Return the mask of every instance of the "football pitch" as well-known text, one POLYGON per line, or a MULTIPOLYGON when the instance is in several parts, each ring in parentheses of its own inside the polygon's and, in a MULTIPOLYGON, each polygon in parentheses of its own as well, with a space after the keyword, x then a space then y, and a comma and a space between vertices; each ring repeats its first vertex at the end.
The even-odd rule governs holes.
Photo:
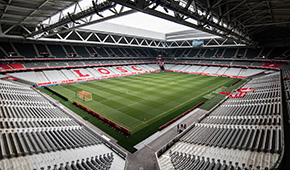
MULTIPOLYGON (((96 112, 106 118, 130 130, 131 134, 130 138, 134 139, 133 145, 157 131, 160 126, 167 122, 203 101, 215 100, 204 105, 213 105, 220 101, 224 96, 218 100, 213 98, 218 95, 221 90, 226 91, 232 90, 231 84, 237 81, 236 79, 221 77, 197 75, 186 74, 170 72, 161 72, 157 73, 139 75, 101 80, 80 83, 48 87, 52 90, 68 98, 70 103, 75 101, 96 112), (92 93, 92 101, 84 101, 75 95, 82 90, 92 93)), ((96 118, 91 118, 88 112, 86 116, 82 112, 80 115, 95 125, 94 121, 101 121, 96 118)))

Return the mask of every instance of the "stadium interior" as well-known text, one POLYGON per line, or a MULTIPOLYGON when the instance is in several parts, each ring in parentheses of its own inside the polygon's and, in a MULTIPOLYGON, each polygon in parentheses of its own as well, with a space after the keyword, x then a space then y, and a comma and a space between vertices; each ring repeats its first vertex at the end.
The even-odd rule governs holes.
MULTIPOLYGON (((290 169, 290 27, 290 2, 278 0, 232 0, 228 1, 216 0, 88 0, 0 0, 0 159, 0 169, 6 170, 15 169, 19 170, 34 169, 85 170, 90 169, 133 170, 178 170, 251 170, 290 169), (139 17, 128 26, 116 19, 147 15, 181 27, 173 30, 154 30, 149 27, 159 23, 147 23, 148 28, 133 26, 143 20, 139 17), (187 81, 196 81, 198 89, 191 93, 174 86, 187 81), (143 109, 149 112, 162 111, 161 116, 139 116, 137 112, 143 109), (127 116, 110 116, 123 110, 132 107, 127 116), (172 110, 172 115, 163 113, 162 108, 172 110), (146 98, 142 96, 141 90, 150 93, 146 98), (136 121, 145 123, 140 126, 132 124, 136 121), (184 99, 182 105, 176 102, 179 98, 184 99), (134 108, 133 105, 144 106, 144 108, 134 108), (197 94, 188 99, 188 94, 197 94), (147 103, 148 98, 156 103, 147 103), (91 103, 99 100, 101 104, 91 103), (153 84, 158 88, 154 92, 153 84), (133 83, 140 84, 141 88, 133 83), (116 102, 117 99, 125 101, 116 102)), ((192 89, 190 83, 187 88, 192 89)))

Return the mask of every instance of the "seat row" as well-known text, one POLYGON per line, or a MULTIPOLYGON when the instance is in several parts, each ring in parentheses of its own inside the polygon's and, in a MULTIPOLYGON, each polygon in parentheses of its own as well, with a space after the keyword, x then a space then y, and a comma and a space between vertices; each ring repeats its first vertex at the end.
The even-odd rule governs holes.
POLYGON ((14 120, 10 119, 9 120, 0 122, 0 128, 3 129, 14 129, 33 128, 37 128, 56 127, 64 127, 75 126, 79 126, 76 122, 71 120, 72 119, 60 119, 54 120, 56 119, 46 120, 29 120, 17 119, 19 120, 12 119, 14 120))
POLYGON ((0 97, 3 99, 1 100, 5 100, 20 101, 43 101, 46 99, 43 99, 43 97, 39 95, 23 94, 6 93, 5 93, 2 93, 0 97))
MULTIPOLYGON (((61 170, 109 170, 114 159, 112 152, 111 154, 107 153, 107 154, 97 156, 80 160, 78 160, 70 162, 66 162, 66 164, 61 164, 59 168, 58 169, 61 170)), ((57 169, 57 167, 57 165, 54 165, 53 169, 57 169)), ((48 169, 50 169, 53 167, 49 166, 48 169)))
POLYGON ((268 116, 279 115, 280 113, 280 103, 264 103, 266 104, 262 104, 244 105, 237 105, 239 106, 231 105, 222 105, 216 109, 212 112, 211 113, 212 116, 268 116))
MULTIPOLYGON (((176 170, 182 170, 186 169, 197 170, 246 170, 245 163, 243 163, 240 167, 239 162, 235 162, 234 166, 231 161, 228 162, 224 159, 222 163, 220 159, 215 160, 214 158, 210 159, 208 156, 207 158, 193 155, 175 151, 176 152, 171 153, 170 156, 171 161, 173 165, 176 170)), ((251 170, 254 169, 260 170, 261 168, 260 166, 254 167, 254 165, 249 166, 251 170)), ((263 169, 267 170, 270 168, 266 167, 263 169)))
POLYGON ((265 98, 254 99, 248 100, 250 99, 236 98, 231 98, 225 101, 224 104, 227 105, 257 105, 262 104, 275 103, 280 102, 280 98, 276 97, 272 98, 268 98, 264 99, 265 98))
POLYGON ((54 107, 47 101, 29 101, 25 100, 21 101, 19 100, 15 101, 9 100, 2 100, 1 102, 0 100, 0 104, 2 104, 2 106, 26 106, 41 107, 47 107, 49 108, 54 107))
POLYGON ((248 84, 255 84, 259 86, 263 86, 267 85, 266 86, 270 84, 277 84, 279 81, 280 77, 279 77, 280 75, 279 74, 281 73, 278 72, 276 72, 274 73, 260 77, 256 78, 251 80, 248 84), (278 75, 279 75, 278 77, 277 75, 278 75))
POLYGON ((281 120, 280 116, 207 116, 203 121, 203 123, 212 124, 220 124, 237 125, 280 125, 281 120))
POLYGON ((289 120, 288 120, 290 123, 290 69, 289 65, 285 65, 282 70, 282 73, 284 74, 282 74, 284 82, 284 89, 286 100, 287 108, 288 112, 288 116, 289 120))
POLYGON ((9 82, 6 82, 2 80, 0 80, 0 89, 4 91, 8 91, 6 90, 10 91, 13 90, 18 91, 29 92, 33 92, 30 90, 32 89, 27 86, 14 86, 16 85, 9 82))
POLYGON ((5 106, 7 107, 2 106, 0 110, 0 117, 3 118, 37 118, 41 119, 54 118, 66 118, 69 117, 65 114, 59 109, 55 107, 43 107, 25 106, 5 106))
POLYGON ((80 147, 92 145, 99 144, 101 143, 100 139, 87 131, 86 129, 82 128, 67 129, 63 128, 64 129, 48 130, 35 130, 24 132, 2 132, 0 136, 1 140, 1 153, 0 158, 7 158, 24 155, 38 153, 43 152, 41 153, 52 151, 80 147))
POLYGON ((1 90, 1 94, 3 93, 8 94, 6 93, 12 94, 16 94, 16 95, 20 94, 31 95, 40 95, 35 91, 31 91, 31 89, 19 89, 9 88, 11 87, 7 88, 4 86, 1 90))
POLYGON ((249 93, 243 98, 247 100, 247 99, 252 100, 250 99, 255 99, 264 98, 262 99, 271 98, 275 98, 280 97, 280 91, 276 90, 274 91, 261 92, 257 93, 249 93))
POLYGON ((232 127, 224 126, 211 126, 213 125, 206 126, 202 125, 198 125, 180 139, 181 141, 194 144, 210 146, 227 148, 240 149, 270 152, 280 152, 281 146, 281 140, 280 142, 281 132, 279 126, 259 126, 261 127, 253 126, 247 126, 243 127, 237 126, 232 127))
POLYGON ((259 81, 255 82, 255 83, 251 81, 252 82, 247 83, 248 86, 256 90, 268 89, 272 90, 274 89, 278 89, 276 88, 280 89, 280 85, 279 81, 275 80, 267 80, 266 82, 262 81, 264 82, 259 81))

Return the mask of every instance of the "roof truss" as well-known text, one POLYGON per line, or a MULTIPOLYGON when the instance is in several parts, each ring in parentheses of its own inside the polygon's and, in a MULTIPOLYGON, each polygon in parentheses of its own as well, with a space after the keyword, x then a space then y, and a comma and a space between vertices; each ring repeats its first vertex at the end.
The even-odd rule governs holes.
POLYGON ((139 11, 153 15, 159 17, 182 24, 193 28, 201 30, 208 33, 216 35, 221 37, 236 40, 234 41, 245 43, 251 45, 256 44, 251 39, 241 27, 239 27, 237 22, 231 22, 229 15, 232 11, 247 2, 245 0, 231 9, 227 10, 227 12, 223 13, 221 8, 220 10, 220 15, 216 14, 212 9, 215 7, 219 6, 220 3, 213 4, 212 2, 208 0, 206 4, 202 4, 195 0, 184 1, 184 0, 179 1, 169 0, 160 0, 156 1, 152 0, 129 0, 111 0, 117 3, 131 8, 139 11))

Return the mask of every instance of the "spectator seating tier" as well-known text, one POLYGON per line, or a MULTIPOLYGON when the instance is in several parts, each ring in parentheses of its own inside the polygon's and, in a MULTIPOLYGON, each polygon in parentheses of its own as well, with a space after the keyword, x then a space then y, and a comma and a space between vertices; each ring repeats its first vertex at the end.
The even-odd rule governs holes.
POLYGON ((160 169, 275 169, 280 158, 282 150, 282 126, 281 98, 280 93, 281 89, 279 72, 262 76, 253 79, 244 84, 242 88, 250 87, 255 90, 247 93, 243 98, 227 98, 219 105, 208 112, 204 118, 201 118, 199 122, 192 125, 181 135, 172 141, 176 141, 163 153, 158 155, 158 164, 160 169))
POLYGON ((43 97, 39 92, 24 84, 2 80, 0 80, 0 97, 1 101, 0 110, 0 141, 1 145, 0 152, 0 169, 66 169, 112 169, 121 170, 125 168, 126 154, 105 140, 86 126, 75 120, 72 116, 43 97))

